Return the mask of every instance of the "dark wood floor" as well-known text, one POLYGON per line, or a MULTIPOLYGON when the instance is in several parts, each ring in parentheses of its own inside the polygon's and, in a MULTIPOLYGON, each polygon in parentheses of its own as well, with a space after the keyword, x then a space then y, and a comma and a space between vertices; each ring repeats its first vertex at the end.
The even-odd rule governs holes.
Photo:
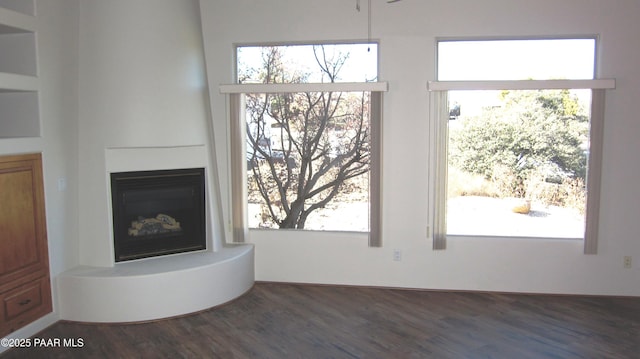
POLYGON ((640 358, 640 298, 589 297, 421 291, 264 283, 257 283, 250 292, 229 304, 193 315, 150 323, 123 325, 84 324, 60 322, 31 338, 83 339, 83 348, 45 348, 13 349, 1 355, 1 359, 22 358, 438 358, 640 358))

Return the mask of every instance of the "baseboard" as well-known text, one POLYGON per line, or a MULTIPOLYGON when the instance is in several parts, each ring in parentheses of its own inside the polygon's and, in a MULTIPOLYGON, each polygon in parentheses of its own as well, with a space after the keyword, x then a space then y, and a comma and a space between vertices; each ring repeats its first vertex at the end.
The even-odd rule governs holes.
POLYGON ((470 289, 457 289, 435 288, 402 287, 388 286, 365 285, 351 284, 338 284, 326 283, 304 282, 274 281, 264 280, 255 280, 255 284, 280 284, 289 285, 312 286, 339 287, 365 288, 387 290, 400 290, 413 291, 436 292, 469 293, 491 294, 516 295, 554 296, 579 297, 592 297, 615 298, 640 298, 640 296, 631 295, 599 294, 571 293, 558 293, 536 292, 526 292, 490 290, 470 289))

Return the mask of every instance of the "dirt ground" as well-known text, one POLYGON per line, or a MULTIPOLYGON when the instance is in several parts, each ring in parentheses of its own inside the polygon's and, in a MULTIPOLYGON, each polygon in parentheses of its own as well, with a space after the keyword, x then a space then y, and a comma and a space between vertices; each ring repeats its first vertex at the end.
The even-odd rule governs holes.
POLYGON ((531 237, 568 238, 583 238, 585 229, 584 216, 575 210, 553 206, 544 206, 534 202, 531 206, 531 211, 527 214, 514 213, 512 209, 516 202, 512 199, 506 199, 471 196, 462 196, 449 199, 448 206, 447 226, 449 234, 499 236, 531 237))

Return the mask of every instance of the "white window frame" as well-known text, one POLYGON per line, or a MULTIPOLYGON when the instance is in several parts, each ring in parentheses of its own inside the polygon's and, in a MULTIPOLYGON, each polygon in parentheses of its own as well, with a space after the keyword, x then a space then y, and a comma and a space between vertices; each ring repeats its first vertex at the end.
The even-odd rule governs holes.
POLYGON ((448 140, 447 125, 449 118, 447 95, 449 91, 478 90, 534 90, 557 89, 588 89, 592 90, 590 130, 590 149, 588 159, 586 224, 584 242, 584 254, 597 254, 601 178, 605 96, 605 89, 615 89, 615 79, 595 79, 593 80, 544 80, 468 81, 429 81, 427 88, 430 93, 431 122, 430 133, 430 143, 432 144, 430 196, 430 201, 433 244, 433 250, 445 250, 447 237, 446 230, 447 161, 447 150, 448 140))
POLYGON ((381 147, 382 93, 388 91, 388 82, 363 82, 361 83, 306 83, 284 84, 224 84, 219 86, 220 92, 228 95, 229 101, 230 128, 231 146, 230 150, 231 168, 231 219, 234 242, 245 242, 248 237, 247 184, 245 138, 245 95, 252 93, 293 93, 316 92, 371 92, 371 115, 370 122, 372 147, 370 165, 369 205, 370 207, 368 241, 370 247, 378 247, 382 246, 381 233, 382 214, 381 205, 381 147))

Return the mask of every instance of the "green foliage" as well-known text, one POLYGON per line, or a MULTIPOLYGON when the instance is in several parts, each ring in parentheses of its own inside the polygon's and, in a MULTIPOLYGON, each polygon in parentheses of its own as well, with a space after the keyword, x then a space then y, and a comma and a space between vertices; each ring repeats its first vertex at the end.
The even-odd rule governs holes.
POLYGON ((450 144, 449 151, 450 165, 470 173, 482 175, 487 179, 493 179, 497 169, 505 168, 516 176, 511 184, 514 195, 524 195, 523 185, 531 176, 532 172, 543 173, 546 181, 561 182, 570 178, 584 179, 586 175, 586 163, 585 146, 588 142, 588 118, 576 97, 566 90, 541 90, 539 91, 503 91, 499 96, 502 102, 500 106, 485 109, 478 117, 462 119, 462 125, 450 128, 450 144))

